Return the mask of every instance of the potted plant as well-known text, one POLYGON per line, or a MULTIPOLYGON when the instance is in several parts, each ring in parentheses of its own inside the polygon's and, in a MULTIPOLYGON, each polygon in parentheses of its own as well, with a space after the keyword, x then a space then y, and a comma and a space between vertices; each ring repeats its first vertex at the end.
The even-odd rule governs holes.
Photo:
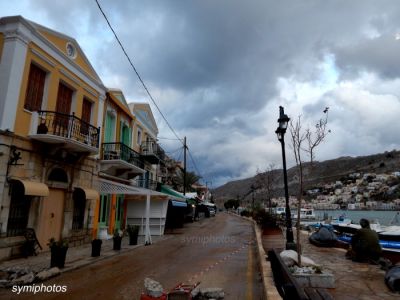
POLYGON ((51 251, 51 261, 50 265, 51 269, 53 267, 64 268, 66 258, 66 254, 68 249, 68 240, 66 239, 61 239, 57 241, 56 242, 55 238, 51 238, 49 241, 48 245, 51 251))
POLYGON ((140 227, 137 225, 128 225, 127 227, 127 231, 129 235, 129 245, 137 245, 138 236, 139 230, 140 227))
POLYGON ((100 256, 102 241, 101 239, 96 239, 92 240, 92 249, 91 256, 94 257, 100 256))
POLYGON ((123 233, 121 230, 116 229, 114 232, 113 239, 113 250, 121 250, 121 245, 123 233))

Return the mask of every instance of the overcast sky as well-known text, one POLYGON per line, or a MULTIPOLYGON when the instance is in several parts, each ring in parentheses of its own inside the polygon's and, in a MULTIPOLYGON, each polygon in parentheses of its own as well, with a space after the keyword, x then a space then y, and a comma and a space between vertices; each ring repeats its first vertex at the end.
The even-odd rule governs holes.
MULTIPOLYGON (((180 137, 186 136, 192 157, 205 182, 215 187, 231 180, 254 176, 257 170, 265 170, 272 162, 278 169, 282 166, 280 145, 275 134, 280 105, 284 106, 285 112, 292 120, 302 114, 303 126, 313 126, 322 117, 325 107, 329 107, 329 128, 331 132, 315 154, 318 161, 345 156, 356 156, 399 149, 400 83, 400 6, 398 0, 388 1, 345 0, 341 1, 208 0, 188 1, 111 1, 99 0, 126 49, 161 110, 180 137)), ((2 16, 19 15, 73 37, 78 41, 106 86, 121 89, 129 101, 150 101, 110 31, 94 0, 76 0, 62 1, 52 0, 12 1, 0 0, 0 12, 2 16)), ((159 129, 160 143, 173 157, 182 159, 179 141, 169 140, 175 137, 152 105, 159 129)), ((293 166, 294 160, 287 133, 287 153, 288 167, 293 166)), ((189 166, 193 171, 194 165, 189 157, 189 166)))

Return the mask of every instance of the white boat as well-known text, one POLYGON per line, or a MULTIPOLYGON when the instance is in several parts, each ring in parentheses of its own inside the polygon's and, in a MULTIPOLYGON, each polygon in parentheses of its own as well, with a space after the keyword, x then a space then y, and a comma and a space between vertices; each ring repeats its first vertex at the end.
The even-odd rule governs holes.
POLYGON ((278 215, 285 215, 286 211, 286 208, 284 207, 277 207, 274 209, 274 213, 278 215))
MULTIPOLYGON (((316 216, 313 209, 311 208, 301 208, 300 211, 300 220, 316 220, 316 216)), ((292 219, 293 219, 297 220, 298 216, 298 212, 296 211, 292 213, 292 219)))

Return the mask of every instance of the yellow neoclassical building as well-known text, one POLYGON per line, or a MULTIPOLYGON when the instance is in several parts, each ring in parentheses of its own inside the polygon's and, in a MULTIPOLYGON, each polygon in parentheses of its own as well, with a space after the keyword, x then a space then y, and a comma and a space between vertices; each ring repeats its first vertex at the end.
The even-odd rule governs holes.
POLYGON ((83 243, 91 240, 96 204, 99 198, 98 187, 98 165, 97 160, 100 150, 100 140, 106 89, 77 42, 70 37, 30 21, 20 16, 0 18, 0 167, 2 171, 0 177, 0 259, 14 255, 22 241, 26 228, 33 228, 43 249, 47 248, 46 244, 50 238, 69 238, 71 245, 83 243))

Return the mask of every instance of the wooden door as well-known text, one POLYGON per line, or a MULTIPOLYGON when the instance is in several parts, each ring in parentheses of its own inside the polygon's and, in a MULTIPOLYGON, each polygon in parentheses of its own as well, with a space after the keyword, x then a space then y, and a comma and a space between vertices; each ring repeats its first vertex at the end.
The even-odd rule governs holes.
POLYGON ((81 122, 80 132, 85 135, 89 134, 89 127, 91 120, 92 102, 91 103, 88 99, 84 98, 83 100, 82 107, 82 116, 81 118, 83 122, 81 122))
POLYGON ((40 208, 39 221, 37 235, 39 241, 44 250, 48 249, 47 244, 51 238, 58 240, 61 238, 61 234, 64 218, 64 200, 65 194, 64 190, 58 189, 49 189, 49 196, 42 198, 41 209, 40 208))
POLYGON ((56 107, 55 126, 55 131, 56 135, 65 136, 69 135, 69 127, 73 124, 70 124, 72 120, 70 120, 72 98, 73 90, 61 83, 59 83, 59 87, 58 91, 56 107))
POLYGON ((118 195, 117 195, 116 201, 115 218, 115 226, 114 230, 118 230, 121 229, 123 213, 123 207, 124 195, 122 194, 118 195))

